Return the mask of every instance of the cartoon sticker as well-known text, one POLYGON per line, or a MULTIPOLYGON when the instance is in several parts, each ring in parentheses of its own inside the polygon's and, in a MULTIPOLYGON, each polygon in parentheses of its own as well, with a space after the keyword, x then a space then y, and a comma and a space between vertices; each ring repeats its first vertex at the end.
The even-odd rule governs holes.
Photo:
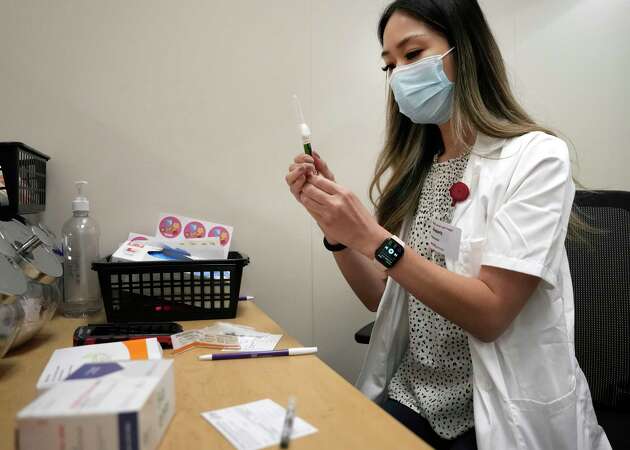
POLYGON ((159 224, 159 230, 162 235, 167 238, 176 238, 180 234, 182 230, 182 226, 180 221, 177 217, 169 216, 162 219, 159 224))
POLYGON ((230 235, 228 231, 225 227, 221 226, 213 226, 215 227, 211 228, 208 234, 208 237, 218 237, 220 241, 220 244, 223 246, 227 245, 230 239, 230 235))
POLYGON ((187 224, 184 229, 184 235, 186 239, 204 238, 205 236, 206 230, 204 226, 201 222, 196 221, 192 221, 187 224))

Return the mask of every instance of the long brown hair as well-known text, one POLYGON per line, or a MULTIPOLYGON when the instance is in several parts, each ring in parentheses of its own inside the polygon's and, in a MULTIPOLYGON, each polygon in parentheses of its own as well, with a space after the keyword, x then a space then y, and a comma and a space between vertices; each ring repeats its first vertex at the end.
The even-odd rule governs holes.
MULTIPOLYGON (((518 103, 510 88, 502 56, 484 16, 476 0, 397 0, 390 4, 381 16, 378 27, 378 37, 382 45, 385 27, 394 12, 399 11, 423 22, 445 35, 450 45, 456 49, 453 53, 456 63, 456 79, 454 83, 453 111, 451 119, 456 139, 462 143, 467 130, 476 130, 486 135, 501 138, 510 138, 534 131, 540 131, 554 135, 552 131, 537 124, 518 103)), ((378 159, 373 179, 370 185, 370 197, 375 206, 377 219, 382 226, 393 233, 399 232, 404 219, 414 213, 426 175, 436 152, 441 148, 441 136, 437 125, 416 125, 400 112, 390 90, 388 90, 386 121, 386 137, 383 149, 378 159)))

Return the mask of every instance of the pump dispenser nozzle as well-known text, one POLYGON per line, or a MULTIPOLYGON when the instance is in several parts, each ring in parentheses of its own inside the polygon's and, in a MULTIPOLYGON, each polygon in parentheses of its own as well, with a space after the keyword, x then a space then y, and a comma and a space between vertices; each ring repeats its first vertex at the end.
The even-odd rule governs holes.
POLYGON ((89 201, 83 192, 83 188, 89 183, 86 181, 76 181, 75 184, 78 193, 77 197, 73 200, 72 204, 72 208, 73 212, 76 211, 89 211, 90 209, 89 201))

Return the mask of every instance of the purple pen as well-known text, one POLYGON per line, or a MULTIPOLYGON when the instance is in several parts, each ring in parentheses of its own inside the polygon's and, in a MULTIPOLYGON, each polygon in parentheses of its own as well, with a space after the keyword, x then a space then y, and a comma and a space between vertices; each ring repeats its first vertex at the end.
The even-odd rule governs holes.
POLYGON ((198 359, 203 361, 214 360, 227 360, 232 359, 255 358, 285 356, 291 356, 313 354, 317 352, 317 347, 301 347, 297 348, 292 348, 267 351, 237 352, 231 352, 208 354, 199 356, 198 359))

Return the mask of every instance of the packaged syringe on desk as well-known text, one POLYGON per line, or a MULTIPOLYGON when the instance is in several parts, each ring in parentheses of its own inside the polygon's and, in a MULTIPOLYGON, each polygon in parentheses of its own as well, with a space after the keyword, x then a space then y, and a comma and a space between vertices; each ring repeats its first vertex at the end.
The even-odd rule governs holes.
POLYGON ((143 361, 133 361, 85 364, 63 381, 48 390, 19 412, 17 416, 17 449, 22 450, 59 450, 82 449, 117 450, 153 450, 157 447, 175 412, 175 397, 173 360, 147 360, 143 361))

